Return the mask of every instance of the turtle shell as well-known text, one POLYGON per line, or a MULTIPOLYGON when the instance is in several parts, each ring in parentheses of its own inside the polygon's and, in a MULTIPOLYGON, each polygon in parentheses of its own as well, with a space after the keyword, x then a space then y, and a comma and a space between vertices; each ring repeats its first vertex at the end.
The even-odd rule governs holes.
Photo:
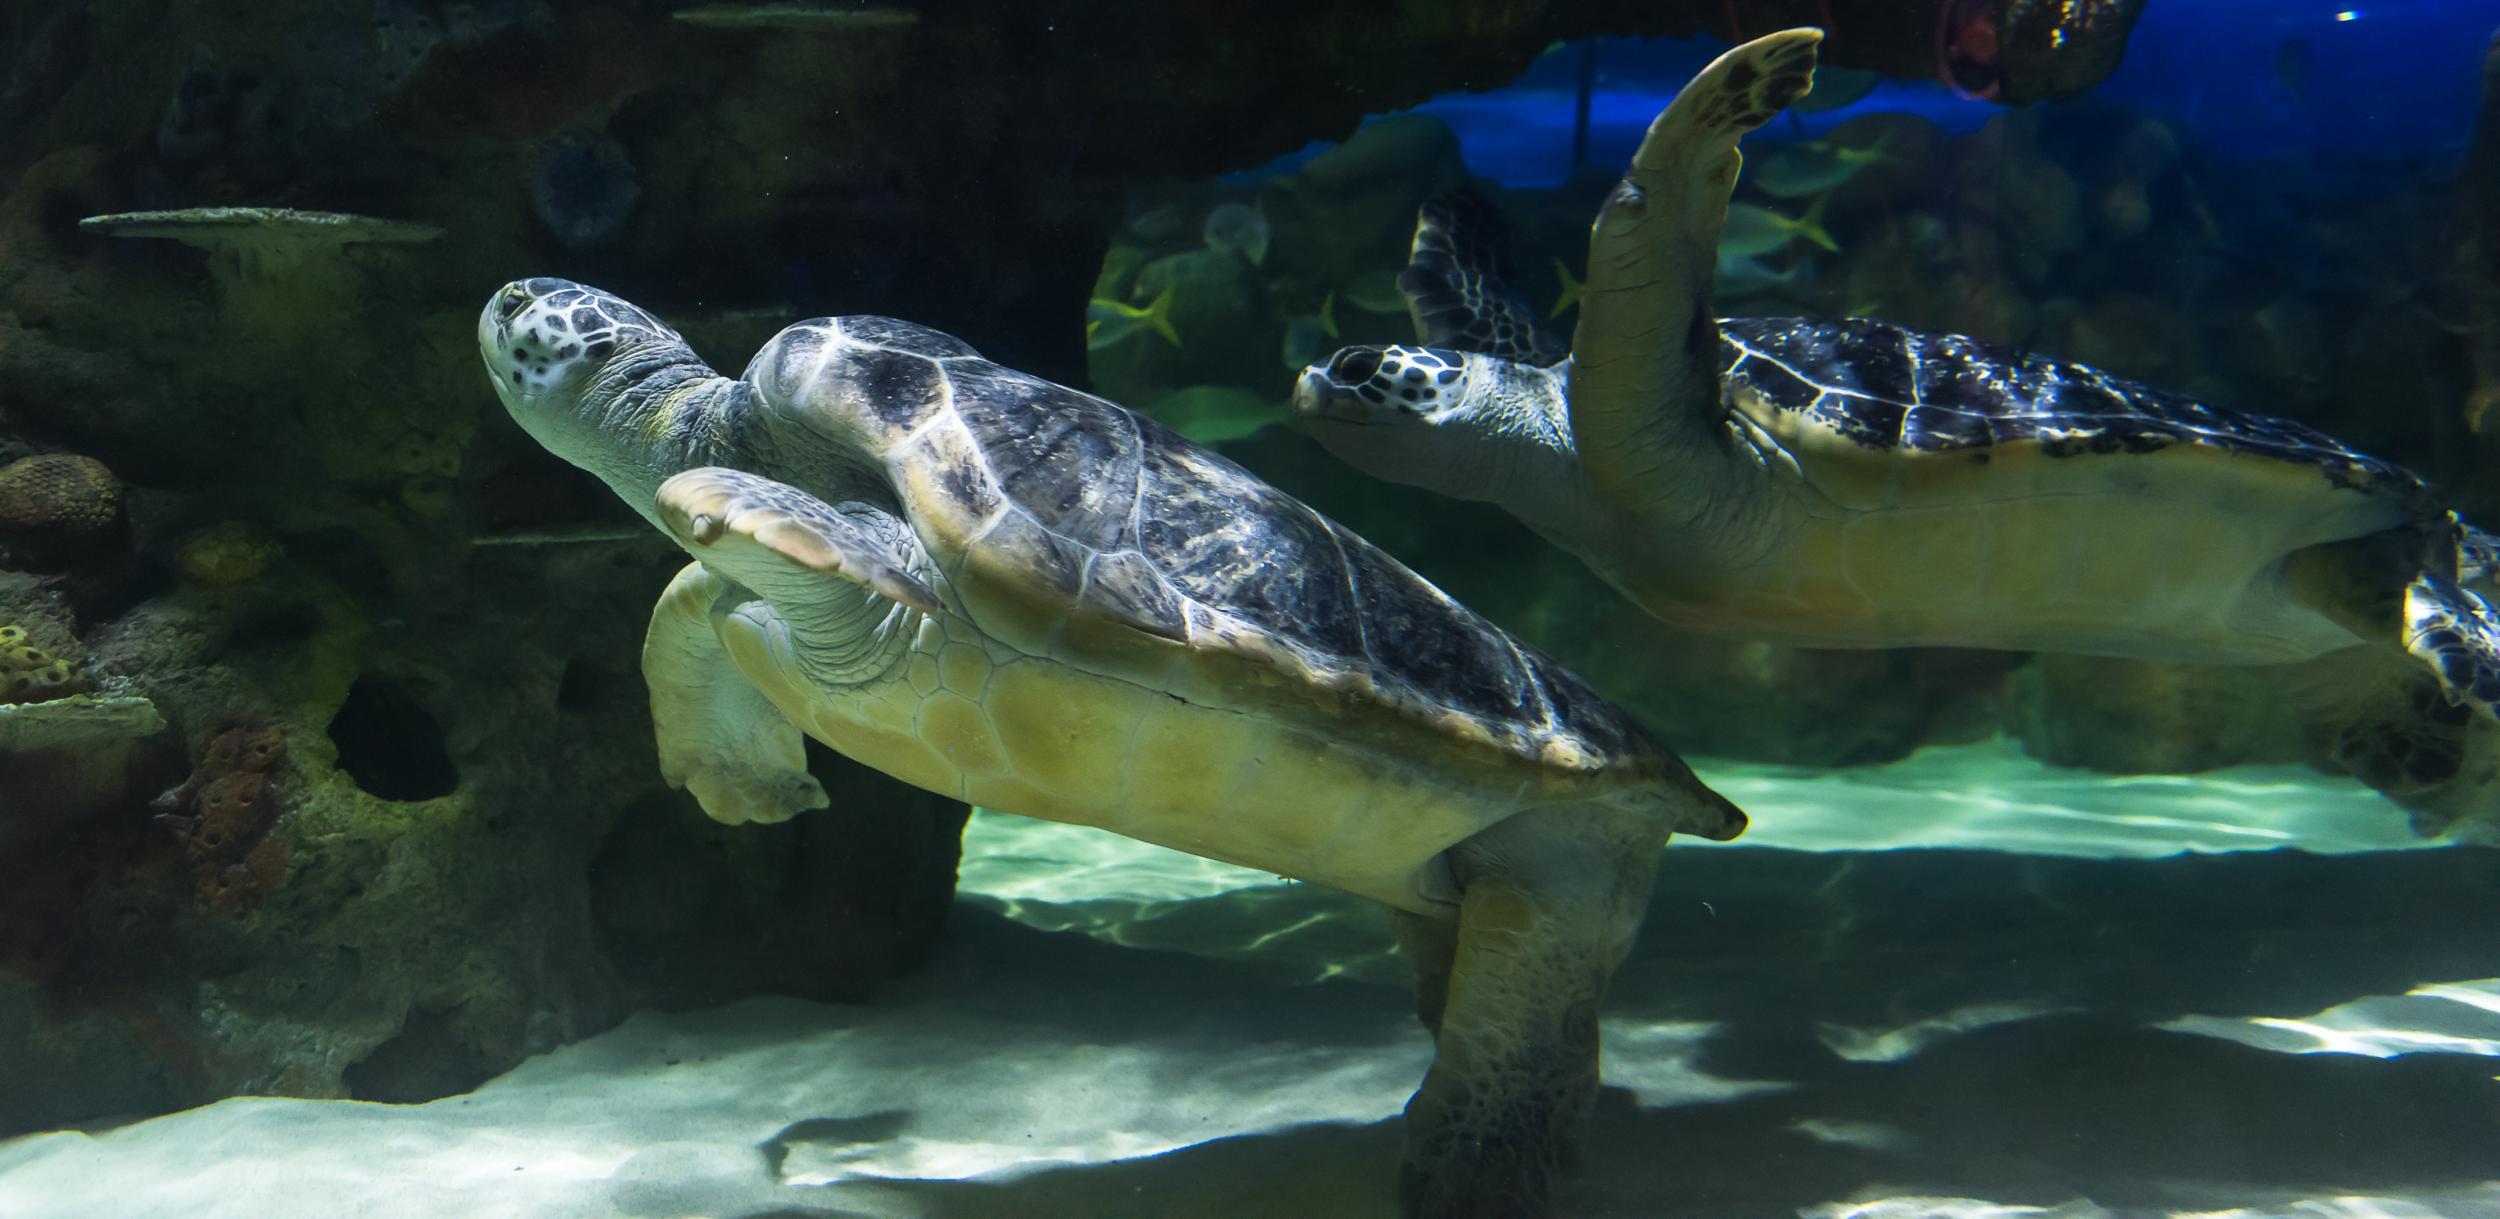
POLYGON ((1789 473, 1763 501, 1782 539, 1764 563, 1701 590, 1654 599, 1653 612, 1740 623, 1753 634, 1822 646, 1930 644, 2054 650, 2177 660, 2254 662, 2304 659, 2356 641, 2343 609, 2374 596, 2366 563, 2325 561, 2320 547, 2381 534, 2394 545, 2452 534, 2441 499, 2419 477, 2296 422, 2230 411, 2088 368, 1958 336, 1928 335, 1869 320, 1729 319, 1721 322, 1723 402, 1736 448, 1789 473))
POLYGON ((1962 336, 1926 334, 1866 318, 1827 322, 1793 318, 1722 319, 1722 389, 1732 407, 1764 419, 1779 417, 1875 455, 1948 455, 1976 465, 2023 450, 2051 459, 2230 455, 2269 468, 2266 477, 2313 483, 2316 492, 2358 492, 2403 504, 2412 513, 2436 514, 2438 497, 2420 478, 2396 465, 2351 449, 2327 434, 2293 421, 2220 408, 2091 368, 1962 336))
POLYGON ((847 451, 882 463, 903 512, 982 631, 1014 647, 1153 686, 1191 702, 1250 702, 1317 715, 1351 733, 1381 720, 1500 753, 1549 773, 1639 780, 1689 771, 1562 667, 1509 637, 1386 554, 1230 461, 1114 403, 990 362, 954 338, 896 319, 853 317, 801 323, 774 340, 747 371, 769 408, 847 451))

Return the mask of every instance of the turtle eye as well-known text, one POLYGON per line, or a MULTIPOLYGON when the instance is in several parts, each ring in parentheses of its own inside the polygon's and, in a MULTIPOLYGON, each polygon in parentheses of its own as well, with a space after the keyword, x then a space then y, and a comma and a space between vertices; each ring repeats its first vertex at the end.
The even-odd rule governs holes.
POLYGON ((1351 347, 1339 351, 1329 365, 1329 375, 1340 384, 1353 385, 1369 381, 1379 370, 1383 358, 1378 351, 1351 347))
POLYGON ((529 292, 515 285, 506 288, 498 309, 498 322, 510 323, 533 300, 529 292))

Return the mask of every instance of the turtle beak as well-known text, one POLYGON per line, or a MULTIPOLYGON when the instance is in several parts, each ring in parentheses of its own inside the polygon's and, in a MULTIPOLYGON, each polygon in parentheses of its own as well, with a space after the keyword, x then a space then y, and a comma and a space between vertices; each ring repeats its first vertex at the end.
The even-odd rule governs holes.
POLYGON ((1335 383, 1319 367, 1305 368, 1298 381, 1291 402, 1291 411, 1295 419, 1302 422, 1325 421, 1358 423, 1363 421, 1360 409, 1364 404, 1349 390, 1335 383))
POLYGON ((1378 410, 1359 395, 1355 389, 1377 373, 1381 358, 1378 352, 1349 347, 1340 350, 1325 363, 1306 366, 1297 382, 1292 399, 1292 413, 1297 420, 1307 422, 1318 420, 1356 424, 1373 423, 1378 410))

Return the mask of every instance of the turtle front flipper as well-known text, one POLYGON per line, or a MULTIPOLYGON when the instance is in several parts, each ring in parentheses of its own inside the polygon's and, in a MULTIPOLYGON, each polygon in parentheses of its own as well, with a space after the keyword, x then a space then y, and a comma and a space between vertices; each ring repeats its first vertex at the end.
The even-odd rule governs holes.
POLYGON ((674 475, 658 487, 656 507, 663 526, 683 546, 710 566, 782 603, 772 592, 795 577, 805 585, 808 572, 840 576, 884 598, 930 613, 943 612, 936 594, 912 572, 890 538, 877 536, 868 526, 798 489, 764 477, 721 467, 701 467, 674 475))
POLYGON ((1572 348, 1571 431, 1583 465, 1600 494, 1621 504, 1647 503, 1674 490, 1660 478, 1720 441, 1720 346, 1712 302, 1716 254, 1741 160, 1737 141, 1810 89, 1821 30, 1796 28, 1747 42, 1722 55, 1692 80, 1650 126, 1623 179, 1604 202, 1592 230, 1588 266, 1572 348))
POLYGON ((2404 640, 2407 650, 2431 668, 2451 702, 2474 707, 2487 716, 2500 718, 2500 612, 2484 597, 2443 576, 2426 572, 2407 586, 2404 605, 2405 623, 2404 640))
POLYGON ((663 779, 671 786, 689 790, 707 815, 726 824, 785 821, 803 811, 828 807, 828 795, 808 771, 800 731, 743 676, 725 650, 714 619, 735 611, 745 592, 693 562, 676 575, 655 607, 642 654, 663 779))
POLYGON ((1437 193, 1420 207, 1408 265, 1397 278, 1424 346, 1479 353, 1542 367, 1557 363, 1570 353, 1568 344, 1539 327, 1528 304, 1507 282, 1506 241, 1501 221, 1489 202, 1472 187, 1461 185, 1437 193))

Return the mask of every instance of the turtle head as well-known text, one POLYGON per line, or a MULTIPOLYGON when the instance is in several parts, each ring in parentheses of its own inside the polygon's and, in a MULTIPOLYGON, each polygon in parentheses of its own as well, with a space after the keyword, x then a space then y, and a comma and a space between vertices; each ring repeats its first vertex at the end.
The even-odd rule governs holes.
POLYGON ((562 279, 534 278, 507 284, 492 296, 478 319, 478 337, 482 358, 507 408, 526 425, 534 413, 545 410, 572 411, 593 387, 631 371, 695 357, 677 333, 643 310, 610 293, 562 279))
POLYGON ((1293 396, 1293 413, 1306 430, 1337 457, 1374 476, 1466 499, 1494 502, 1531 519, 1544 515, 1532 501, 1548 493, 1532 484, 1552 474, 1554 462, 1572 462, 1564 395, 1568 363, 1545 369, 1491 355, 1436 348, 1393 345, 1347 347, 1302 371, 1293 396))
POLYGON ((1469 409, 1478 378, 1471 378, 1467 361, 1500 362, 1447 349, 1392 345, 1343 347, 1323 363, 1307 366, 1299 379, 1293 402, 1295 415, 1323 437, 1338 427, 1379 427, 1406 428, 1436 426, 1469 409))
POLYGON ((675 470, 700 463, 699 442, 720 427, 721 388, 733 385, 707 367, 675 331, 645 311, 612 294, 563 279, 535 278, 509 283, 491 296, 478 320, 478 337, 482 359, 504 405, 523 429, 558 456, 598 474, 647 515, 650 489, 675 470))

